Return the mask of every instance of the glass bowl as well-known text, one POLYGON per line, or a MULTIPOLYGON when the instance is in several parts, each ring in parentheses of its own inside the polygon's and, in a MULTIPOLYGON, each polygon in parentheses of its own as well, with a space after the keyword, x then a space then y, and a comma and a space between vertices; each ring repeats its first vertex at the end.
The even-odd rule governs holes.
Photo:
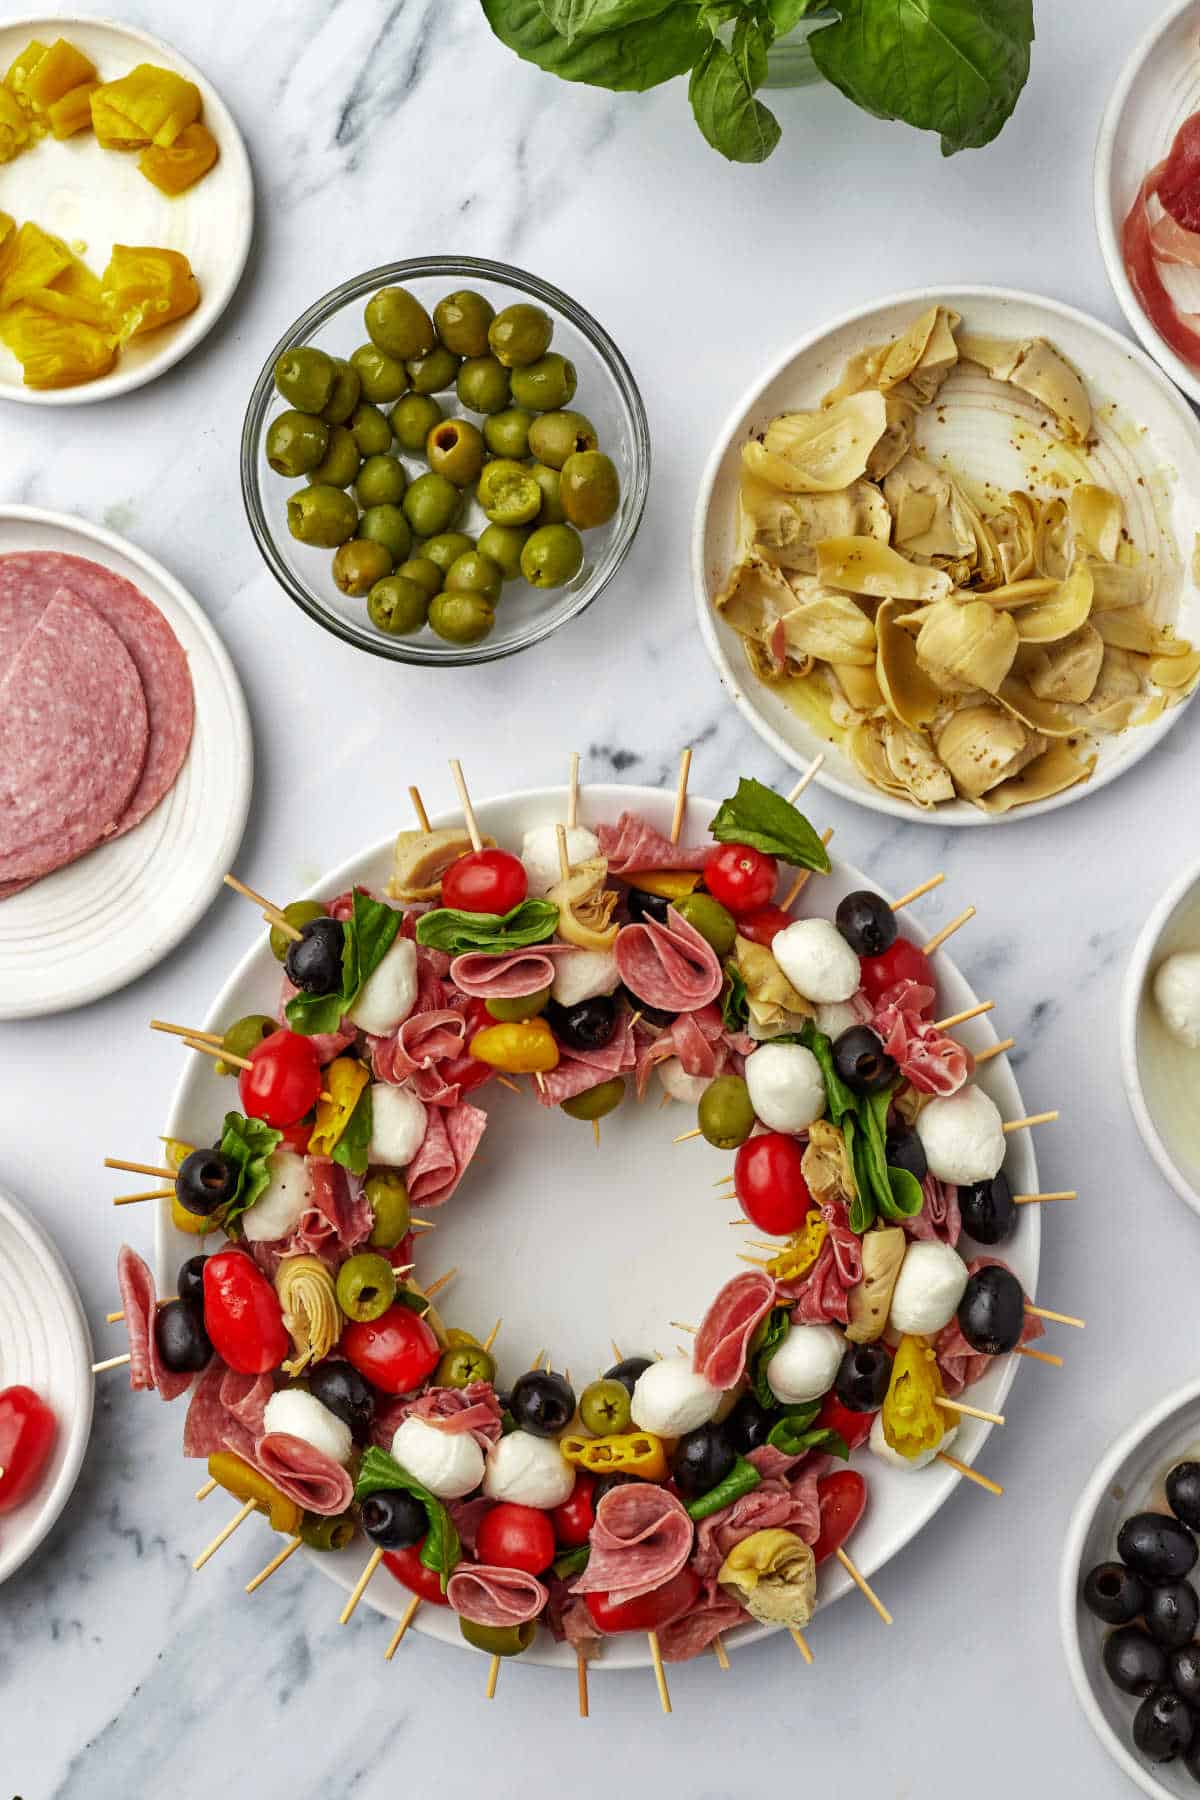
MULTIPOLYGON (((589 607, 614 576, 634 538, 644 510, 650 471, 650 436, 641 397, 625 358, 600 325, 565 293, 520 268, 475 258, 437 255, 378 266, 346 282, 316 301, 288 330, 268 355, 252 391, 243 426, 241 453, 242 489, 250 525, 262 556, 288 594, 316 622, 351 645, 395 661, 428 666, 480 663, 505 657, 539 642, 589 607), (554 322, 553 348, 575 363, 579 384, 571 405, 593 421, 601 447, 615 462, 622 483, 619 510, 605 526, 583 533, 584 563, 576 578, 561 588, 540 591, 519 580, 505 583, 491 636, 470 647, 443 642, 427 627, 409 637, 389 637, 371 623, 365 599, 343 595, 332 580, 332 551, 301 544, 287 531, 286 500, 300 483, 278 476, 266 462, 265 439, 271 416, 285 405, 274 389, 273 369, 281 352, 308 343, 345 358, 367 337, 362 308, 377 288, 395 284, 409 288, 430 312, 444 294, 465 285, 483 294, 498 310, 527 295, 549 312, 554 322)), ((472 494, 458 528, 475 537, 487 522, 472 494)), ((451 388, 437 397, 447 415, 480 416, 464 412, 451 388)), ((427 469, 423 459, 402 455, 410 479, 427 469)))

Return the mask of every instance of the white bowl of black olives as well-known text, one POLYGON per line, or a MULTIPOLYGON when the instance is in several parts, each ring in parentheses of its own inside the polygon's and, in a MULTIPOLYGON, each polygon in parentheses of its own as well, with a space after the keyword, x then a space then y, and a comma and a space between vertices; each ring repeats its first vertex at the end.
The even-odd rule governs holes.
POLYGON ((1167 1397, 1117 1440, 1096 1468, 1076 1507, 1067 1536, 1060 1585, 1060 1623, 1069 1670, 1082 1708, 1105 1749, 1143 1791, 1157 1797, 1195 1796, 1200 1785, 1200 1415, 1200 1380, 1167 1397))

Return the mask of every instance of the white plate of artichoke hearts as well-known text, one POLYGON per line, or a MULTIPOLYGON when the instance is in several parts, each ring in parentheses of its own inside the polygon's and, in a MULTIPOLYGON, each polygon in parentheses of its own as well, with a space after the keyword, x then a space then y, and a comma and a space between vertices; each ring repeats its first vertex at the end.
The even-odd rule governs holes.
POLYGON ((819 779, 835 792, 886 813, 963 826, 1032 815, 1080 799, 1147 753, 1178 718, 1200 675, 1200 601, 1193 561, 1200 524, 1200 428, 1185 401, 1136 345, 1061 303, 1004 289, 970 287, 899 295, 865 307, 789 349, 738 407, 709 461, 697 505, 692 563, 702 632, 725 686, 758 733, 797 768, 826 752, 819 779))

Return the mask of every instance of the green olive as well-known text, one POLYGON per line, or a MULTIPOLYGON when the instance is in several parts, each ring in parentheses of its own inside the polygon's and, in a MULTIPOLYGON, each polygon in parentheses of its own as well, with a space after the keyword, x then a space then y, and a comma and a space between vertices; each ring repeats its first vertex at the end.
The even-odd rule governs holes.
POLYGON ((476 496, 490 523, 518 526, 530 523, 537 517, 541 504, 541 491, 531 471, 512 459, 498 459, 485 465, 479 479, 476 496))
POLYGON ((520 1022, 540 1015, 545 1009, 549 1001, 551 990, 548 986, 531 995, 512 997, 497 996, 485 1001, 485 1011, 498 1022, 520 1022))
POLYGON ((738 1075, 722 1075, 711 1081, 700 1097, 697 1115, 699 1128, 707 1141, 718 1148, 727 1150, 739 1147, 750 1136, 756 1121, 746 1082, 738 1075))
POLYGON ((266 435, 266 458, 274 473, 290 478, 306 474, 317 467, 327 453, 330 439, 330 428, 319 418, 295 409, 290 409, 277 415, 271 422, 266 435))
POLYGON ((408 389, 408 377, 403 361, 393 357, 371 342, 358 347, 351 355, 349 360, 359 375, 362 398, 372 403, 388 403, 396 400, 408 389))
POLYGON ((364 1190, 365 1196, 374 1213, 374 1225, 368 1241, 377 1248, 395 1248, 408 1232, 410 1220, 410 1204, 406 1185, 397 1173, 376 1173, 367 1178, 364 1190))
POLYGON ((343 1313, 352 1320, 366 1322, 379 1318, 393 1303, 396 1290, 395 1272, 385 1257, 377 1253, 361 1252, 350 1257, 339 1269, 336 1280, 337 1299, 343 1313))
POLYGON ((448 593, 443 592, 430 601, 429 624, 436 634, 449 643, 467 646, 483 641, 493 629, 495 618, 494 608, 482 594, 464 592, 448 593))
POLYGON ((511 399, 510 382, 508 372, 493 355, 481 355, 465 359, 458 372, 456 390, 459 401, 467 410, 487 414, 499 413, 509 407, 511 399))
POLYGON ((305 1512, 301 1521, 299 1534, 305 1545, 319 1551, 336 1551, 347 1547, 357 1533, 356 1521, 348 1514, 328 1516, 305 1512))
POLYGON ((377 628, 391 636, 413 634, 427 623, 430 596, 424 587, 396 572, 379 580, 370 590, 368 597, 368 615, 377 628))
POLYGON ((390 553, 394 562, 402 562, 408 555, 412 545, 412 534, 401 507, 392 503, 381 503, 369 507, 363 512, 359 524, 359 537, 384 545, 390 553))
POLYGON ((537 525, 558 524, 565 522, 566 516, 561 499, 561 484, 559 471, 543 463, 533 462, 530 472, 537 483, 541 494, 541 505, 536 521, 537 525))
POLYGON ((461 532, 443 532, 431 538, 420 547, 420 556, 433 564, 439 571, 443 582, 446 571, 457 558, 474 547, 473 539, 461 532))
POLYGON ((345 358, 334 358, 335 375, 332 393, 321 413, 322 418, 331 425, 344 425, 350 420, 359 402, 361 394, 361 380, 358 372, 345 358))
POLYGON ((531 586, 542 589, 558 587, 570 581, 577 574, 583 563, 583 546, 578 534, 567 524, 541 525, 531 534, 521 553, 521 572, 531 586))
POLYGON ((674 902, 677 911, 706 941, 722 959, 733 950, 737 934, 736 922, 728 910, 707 893, 693 892, 674 902))
POLYGON ((435 345, 435 333, 433 323, 425 309, 412 293, 401 287, 384 287, 367 302, 364 312, 364 319, 370 340, 389 356, 403 361, 427 355, 435 345))
POLYGON ((488 525, 480 535, 476 548, 499 566, 505 580, 512 580, 520 577, 520 553, 529 534, 529 527, 507 526, 493 523, 488 525))
POLYGON ((463 1389, 478 1381, 492 1382, 496 1372, 496 1365, 490 1354, 480 1346, 463 1346, 448 1348, 438 1363, 432 1380, 433 1386, 463 1389))
MULTIPOLYGON (((278 1020, 264 1014, 251 1014, 238 1019, 226 1029, 222 1036, 221 1047, 232 1058, 246 1058, 264 1039, 280 1029, 278 1020)), ((237 1064, 214 1061, 213 1068, 218 1075, 231 1075, 237 1073, 237 1064)))
POLYGON ((369 457, 364 461, 355 483, 355 494, 363 509, 382 504, 399 504, 403 499, 408 483, 404 467, 395 456, 383 454, 369 457))
POLYGON ((391 429, 400 448, 410 455, 423 454, 429 433, 444 417, 440 403, 429 395, 408 393, 397 401, 390 414, 391 429))
POLYGON ((590 529, 606 523, 616 513, 620 500, 620 485, 616 467, 608 456, 595 450, 572 453, 562 466, 560 487, 561 501, 567 520, 580 529, 590 529))
POLYGON ((360 401, 351 416, 349 426, 361 455, 365 457, 386 452, 391 447, 392 431, 387 419, 377 407, 365 401, 360 401))
POLYGON ((536 1621, 532 1620, 513 1626, 486 1626, 478 1624, 460 1615, 459 1620, 460 1632, 466 1642, 490 1655, 506 1657, 519 1655, 530 1646, 536 1634, 536 1621))
POLYGON ((481 595, 494 605, 500 595, 504 575, 498 564, 477 549, 471 549, 455 559, 445 574, 444 589, 446 593, 473 593, 481 595))
POLYGON ((569 1116, 576 1119, 594 1121, 606 1116, 621 1104, 625 1096, 625 1082, 619 1075, 603 1082, 561 1103, 561 1110, 569 1116))
POLYGON ((486 354, 488 349, 488 328, 494 316, 494 308, 483 296, 472 290, 456 290, 437 303, 433 317, 438 335, 445 346, 457 356, 470 357, 486 354))
POLYGON ((424 590, 430 599, 441 590, 443 583, 443 571, 433 559, 422 553, 400 564, 395 571, 396 575, 414 582, 424 590))
POLYGON ((598 440, 595 428, 585 416, 578 412, 561 410, 543 414, 535 419, 529 433, 530 453, 539 461, 560 470, 571 455, 597 449, 598 440))
POLYGON ((529 428, 533 421, 533 414, 521 408, 507 408, 485 418, 483 429, 484 441, 489 452, 494 456, 518 460, 527 456, 529 428))
POLYGON ((412 529, 420 537, 434 537, 451 530, 463 508, 463 493, 446 476, 431 471, 416 478, 408 488, 404 496, 404 511, 412 529))
POLYGON ((631 1393, 620 1381, 613 1379, 600 1379, 590 1383, 582 1392, 579 1403, 580 1418, 585 1428, 598 1437, 627 1431, 631 1424, 631 1393))
MULTIPOLYGON (((326 916, 326 908, 322 903, 314 901, 299 901, 289 903, 282 909, 284 918, 297 931, 314 919, 326 916)), ((272 954, 279 963, 283 963, 293 940, 276 925, 270 928, 269 941, 272 954)))
POLYGON ((406 362, 406 368, 412 392, 426 397, 454 386, 460 359, 440 344, 426 355, 406 362))
POLYGON ((354 500, 342 489, 326 484, 304 488, 290 496, 287 502, 287 518, 289 530, 295 538, 306 544, 334 549, 354 536, 358 522, 358 509, 354 500))
POLYGON ((310 484, 325 484, 343 488, 347 487, 354 481, 360 467, 361 457, 353 432, 345 425, 330 426, 329 442, 324 458, 309 474, 310 484))
POLYGON ((393 565, 393 556, 384 543, 369 539, 358 537, 344 544, 337 550, 333 559, 333 576, 335 584, 342 593, 356 597, 364 596, 380 581, 390 573, 393 565))
POLYGON ((477 480, 484 462, 484 438, 476 425, 463 419, 450 419, 434 425, 428 435, 425 450, 430 469, 445 476, 459 487, 468 487, 477 480))
POLYGON ((317 414, 327 406, 334 391, 336 380, 336 361, 323 351, 312 346, 302 345, 283 352, 277 360, 274 369, 275 386, 282 397, 293 407, 303 412, 317 414))
POLYGON ((489 326, 488 339, 492 352, 507 369, 535 363, 548 349, 553 333, 553 322, 545 310, 528 303, 515 303, 497 314, 489 326))
POLYGON ((518 406, 537 412, 546 412, 568 406, 576 391, 577 373, 573 363, 557 353, 552 351, 525 367, 514 368, 511 377, 512 396, 518 406))

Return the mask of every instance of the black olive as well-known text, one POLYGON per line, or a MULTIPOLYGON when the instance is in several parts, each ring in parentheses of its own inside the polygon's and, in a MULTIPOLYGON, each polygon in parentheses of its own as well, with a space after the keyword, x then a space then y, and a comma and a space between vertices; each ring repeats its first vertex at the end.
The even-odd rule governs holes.
POLYGON ((196 1149, 189 1153, 180 1166, 175 1183, 176 1196, 184 1209, 197 1216, 209 1216, 234 1198, 242 1172, 235 1160, 220 1149, 196 1149))
POLYGON ((576 1403, 574 1390, 565 1378, 552 1372, 534 1370, 522 1374, 513 1385, 510 1400, 510 1409, 520 1428, 540 1437, 555 1437, 566 1428, 574 1415, 576 1403))
POLYGON ((389 1550, 409 1548, 419 1542, 429 1530, 429 1521, 425 1509, 415 1497, 403 1490, 385 1489, 372 1494, 360 1503, 360 1516, 364 1531, 378 1547, 389 1550))
POLYGON ((743 1454, 766 1444, 770 1430, 778 1421, 778 1415, 764 1409, 751 1393, 746 1393, 738 1401, 723 1423, 722 1429, 727 1440, 736 1451, 743 1454))
POLYGON ((326 1361, 311 1369, 306 1377, 310 1393, 348 1426, 356 1439, 365 1440, 369 1434, 374 1415, 375 1399, 371 1386, 358 1371, 348 1363, 326 1361))
POLYGON ((992 1246, 1007 1241, 1016 1229, 1017 1215, 1008 1178, 1001 1170, 991 1180, 957 1188, 958 1202, 964 1229, 978 1243, 992 1246))
POLYGON ((1200 1644, 1190 1643, 1172 1650, 1168 1657, 1168 1677, 1175 1690, 1192 1706, 1200 1706, 1200 1644))
POLYGON ((1184 1700, 1172 1690, 1164 1687, 1156 1689, 1144 1699, 1134 1718, 1133 1735, 1135 1746, 1154 1763, 1165 1763, 1171 1761, 1190 1746, 1194 1731, 1194 1719, 1184 1700))
POLYGON ((671 1463, 672 1473, 679 1491, 689 1497, 705 1494, 725 1479, 735 1465, 736 1453, 719 1427, 707 1423, 687 1433, 680 1438, 671 1463))
POLYGON ((1200 1602, 1193 1587, 1186 1580, 1154 1586, 1149 1591, 1144 1610, 1145 1624, 1152 1637, 1169 1649, 1179 1648, 1191 1642, 1200 1619, 1200 1602))
POLYGON ((623 996, 632 1012, 640 1014, 640 1022, 655 1028, 665 1028, 673 1024, 677 1015, 669 1011, 651 1006, 641 1000, 629 988, 622 987, 618 992, 623 996))
POLYGON ((602 1048, 611 1041, 617 1026, 617 1007, 612 997, 596 996, 565 1008, 552 1001, 547 1005, 546 1016, 556 1037, 569 1048, 586 1051, 602 1048))
POLYGON ((959 1326, 968 1343, 980 1354, 998 1355, 1011 1351, 1020 1342, 1025 1320, 1023 1291, 1017 1278, 1006 1268, 989 1265, 979 1270, 969 1278, 957 1315, 959 1326))
POLYGON ((1167 1654, 1161 1645, 1155 1643, 1141 1627, 1130 1624, 1114 1630, 1105 1641, 1102 1658, 1105 1669, 1113 1683, 1124 1692, 1141 1696, 1162 1685, 1167 1675, 1167 1654))
POLYGON ((1167 1502, 1175 1516, 1193 1531, 1200 1531, 1200 1462, 1186 1461, 1178 1464, 1167 1474, 1165 1485, 1167 1502))
POLYGON ((651 1359, 643 1357, 629 1357, 620 1361, 605 1371, 603 1379, 616 1380, 626 1387, 631 1396, 638 1379, 651 1365, 651 1359))
POLYGON ((301 927, 301 939, 291 943, 285 958, 285 972, 296 988, 306 993, 322 995, 340 991, 342 986, 342 957, 345 933, 341 922, 326 916, 310 920, 301 927))
POLYGON ((186 1260, 180 1267, 177 1279, 178 1298, 203 1307, 203 1269, 208 1259, 206 1255, 196 1255, 186 1260))
POLYGON ((167 1368, 178 1373, 195 1373, 206 1367, 212 1356, 212 1346, 205 1328, 201 1309, 186 1300, 179 1299, 170 1301, 158 1309, 154 1328, 158 1353, 167 1368))
POLYGON ((866 1026, 851 1026, 839 1035, 833 1044, 833 1058, 835 1070, 844 1083, 855 1093, 868 1094, 880 1091, 892 1084, 897 1072, 897 1064, 884 1050, 880 1037, 866 1026))
POLYGON ((1120 1559, 1150 1583, 1166 1583, 1180 1580, 1190 1572, 1197 1559, 1197 1545, 1192 1533, 1175 1519, 1165 1514, 1145 1512, 1133 1515, 1124 1522, 1118 1534, 1117 1551, 1120 1559))
POLYGON ((667 912, 672 903, 668 898, 652 894, 632 886, 628 891, 627 897, 629 913, 632 920, 639 922, 649 919, 664 925, 667 921, 667 912))
POLYGON ((1082 1591, 1083 1603, 1094 1615, 1110 1625, 1126 1624, 1141 1614, 1146 1598, 1146 1590, 1138 1577, 1121 1562, 1107 1562, 1095 1566, 1086 1577, 1082 1591))
POLYGON ((835 1392, 839 1401, 850 1411, 864 1413, 878 1411, 888 1391, 892 1366, 891 1358, 881 1344, 849 1345, 842 1359, 835 1382, 835 1392))
POLYGON ((835 915, 836 928, 859 957, 873 957, 886 952, 897 939, 898 929, 893 911, 880 895, 868 890, 857 890, 848 895, 839 903, 835 915))
POLYGON ((907 1170, 919 1182, 923 1182, 928 1172, 927 1160, 922 1142, 916 1132, 898 1126, 888 1133, 886 1140, 886 1161, 889 1167, 907 1170))

